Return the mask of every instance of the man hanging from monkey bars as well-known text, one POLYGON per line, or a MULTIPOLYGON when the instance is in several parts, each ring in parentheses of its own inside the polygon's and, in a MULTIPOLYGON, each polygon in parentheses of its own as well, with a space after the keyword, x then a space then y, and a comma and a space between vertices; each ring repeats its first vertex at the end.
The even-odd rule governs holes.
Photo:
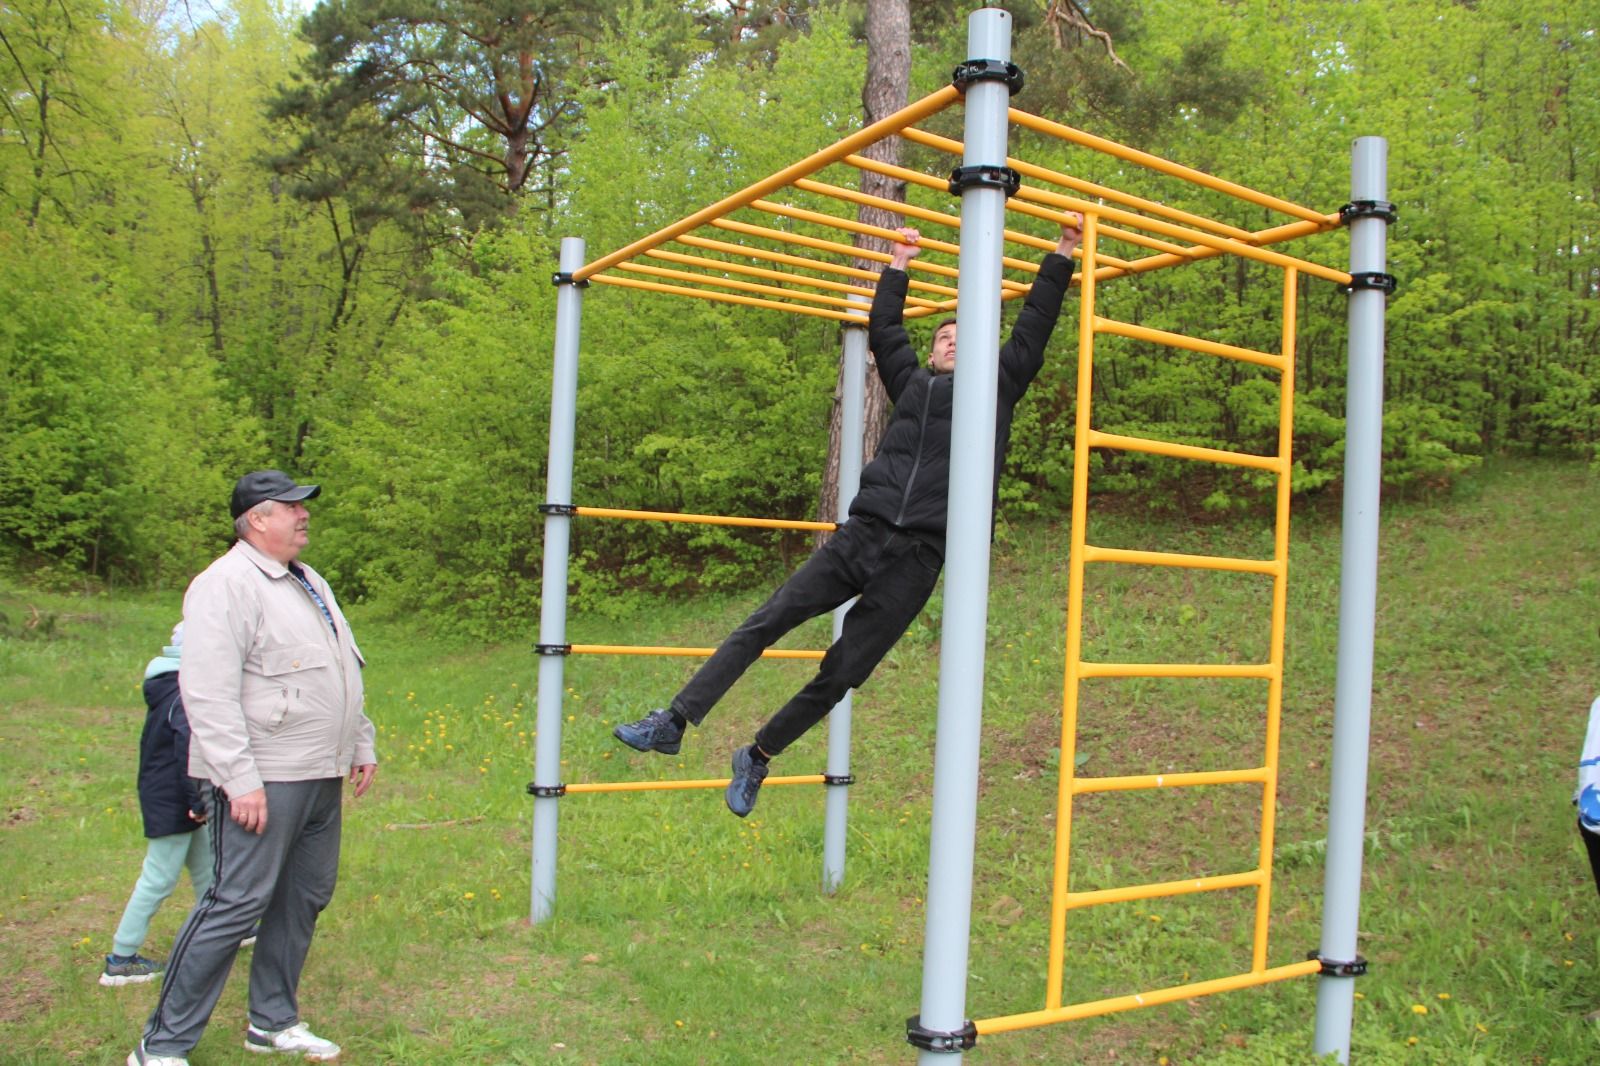
MULTIPOLYGON (((927 367, 921 367, 903 324, 908 262, 920 253, 918 230, 904 227, 878 282, 869 317, 869 344, 894 411, 875 458, 865 467, 846 522, 756 611, 727 638, 668 705, 614 729, 615 737, 635 750, 677 754, 688 722, 697 725, 762 652, 795 627, 859 596, 845 617, 841 635, 827 651, 815 676, 756 733, 753 743, 735 750, 725 802, 741 818, 751 813, 768 772, 768 762, 825 717, 850 689, 860 686, 909 627, 928 600, 942 568, 946 530, 956 342, 955 318, 937 326, 927 367)), ((1081 217, 1074 215, 1063 227, 1055 250, 1045 256, 1010 337, 1000 350, 994 463, 996 494, 1009 440, 1012 412, 1039 370, 1072 275, 1072 255, 1081 238, 1081 217)))

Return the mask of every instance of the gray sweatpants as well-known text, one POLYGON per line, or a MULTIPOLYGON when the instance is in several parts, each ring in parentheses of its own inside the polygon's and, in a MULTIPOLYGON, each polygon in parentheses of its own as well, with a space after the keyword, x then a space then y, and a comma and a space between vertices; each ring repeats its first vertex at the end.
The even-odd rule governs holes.
POLYGON ((226 794, 213 787, 209 828, 214 850, 214 882, 186 919, 175 940, 157 1003, 144 1031, 144 1048, 151 1055, 185 1056, 198 1043, 224 987, 240 943, 259 919, 261 924, 250 965, 249 1020, 256 1028, 279 1031, 299 1022, 297 985, 319 915, 333 897, 340 851, 342 778, 310 781, 265 783, 268 823, 263 835, 246 831, 229 817, 226 794))

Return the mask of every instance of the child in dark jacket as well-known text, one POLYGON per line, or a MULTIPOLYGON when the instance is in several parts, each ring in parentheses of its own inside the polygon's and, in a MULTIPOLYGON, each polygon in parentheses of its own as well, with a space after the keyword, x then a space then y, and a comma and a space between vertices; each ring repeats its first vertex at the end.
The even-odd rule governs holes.
POLYGON ((173 629, 171 644, 146 667, 143 690, 148 710, 140 741, 138 789, 145 836, 149 839, 143 867, 113 938, 113 950, 99 979, 100 985, 115 986, 153 981, 164 971, 163 963, 139 955, 155 912, 175 888, 186 866, 198 900, 213 883, 212 850, 209 831, 201 831, 208 818, 198 782, 188 775, 190 730, 179 691, 178 675, 183 626, 181 622, 173 629))

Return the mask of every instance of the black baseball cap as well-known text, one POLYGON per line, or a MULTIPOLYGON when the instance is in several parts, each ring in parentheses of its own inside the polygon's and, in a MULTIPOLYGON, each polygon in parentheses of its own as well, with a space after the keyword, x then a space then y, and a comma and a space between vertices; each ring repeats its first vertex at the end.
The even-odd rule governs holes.
POLYGON ((249 473, 240 478, 233 489, 230 505, 231 514, 235 519, 261 502, 269 500, 287 502, 296 502, 314 498, 320 494, 320 485, 299 485, 281 470, 269 469, 249 473))

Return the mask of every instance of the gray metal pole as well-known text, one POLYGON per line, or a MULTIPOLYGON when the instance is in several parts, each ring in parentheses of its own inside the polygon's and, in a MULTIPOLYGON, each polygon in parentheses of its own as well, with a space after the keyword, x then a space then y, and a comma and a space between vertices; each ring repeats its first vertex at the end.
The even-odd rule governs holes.
MULTIPOLYGON (((836 521, 845 523, 851 503, 858 490, 863 461, 863 418, 867 340, 865 328, 846 325, 842 344, 843 380, 836 521)), ((848 784, 831 784, 826 790, 823 889, 827 894, 836 891, 843 881, 846 851, 848 784)), ((846 781, 850 774, 852 695, 848 691, 830 712, 826 772, 830 781, 846 781)), ((833 612, 833 639, 839 640, 851 601, 833 612)))
MULTIPOLYGON (((559 795, 538 793, 562 784, 560 763, 564 667, 564 655, 549 653, 564 645, 571 516, 550 513, 545 515, 539 641, 542 651, 538 672, 532 839, 531 923, 538 924, 552 915, 555 897, 559 795)), ((569 282, 560 284, 557 298, 546 499, 549 504, 571 505, 582 288, 569 282)), ((559 259, 560 272, 569 275, 583 266, 586 245, 581 238, 562 238, 559 259)))
MULTIPOLYGON (((918 1052, 921 1066, 961 1061, 962 1051, 957 1035, 964 1029, 975 839, 991 537, 1005 190, 994 186, 968 185, 962 191, 958 293, 959 309, 938 707, 920 1027, 939 1047, 918 1052)), ((981 80, 968 85, 965 99, 964 166, 1004 167, 1007 156, 1009 85, 1001 80, 981 80)), ((988 8, 973 12, 968 18, 969 57, 976 60, 1010 61, 1012 17, 1003 10, 988 8)))
MULTIPOLYGON (((1385 290, 1357 284, 1349 296, 1347 428, 1341 570, 1341 588, 1329 822, 1320 954, 1325 968, 1318 985, 1314 1051, 1321 1056, 1334 1051, 1342 1064, 1349 1061, 1354 997, 1354 974, 1330 971, 1330 964, 1356 964, 1368 762, 1375 629, 1381 472, 1385 290)), ((1387 143, 1383 138, 1365 137, 1355 140, 1352 165, 1352 201, 1382 201, 1386 198, 1387 143)), ((1384 274, 1386 267, 1387 220, 1358 214, 1350 223, 1351 274, 1384 274)))

